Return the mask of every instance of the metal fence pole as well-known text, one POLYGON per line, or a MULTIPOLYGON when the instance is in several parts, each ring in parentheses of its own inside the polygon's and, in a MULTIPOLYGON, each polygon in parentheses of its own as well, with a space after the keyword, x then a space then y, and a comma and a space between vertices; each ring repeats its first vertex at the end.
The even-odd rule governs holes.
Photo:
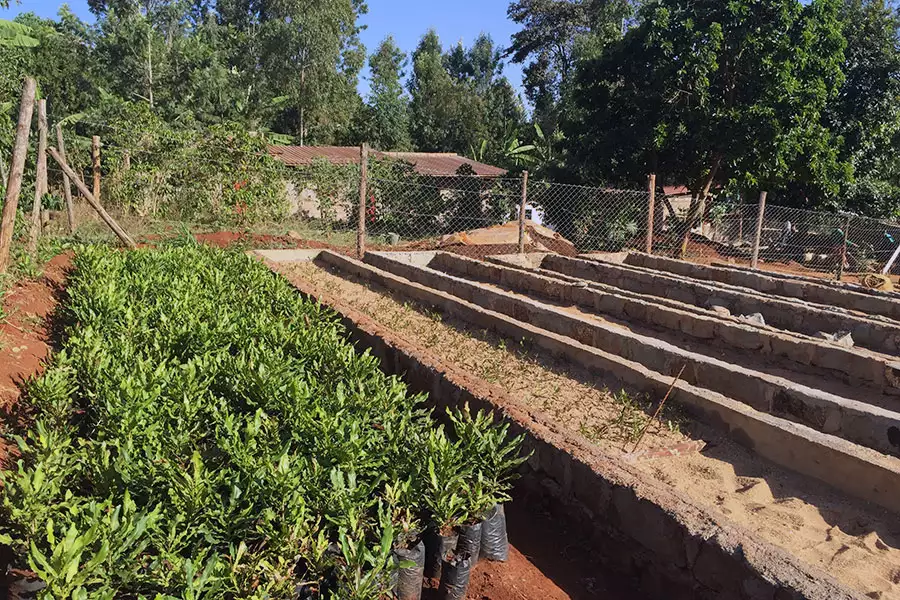
POLYGON ((519 224, 518 239, 518 254, 525 254, 525 217, 527 198, 527 189, 529 173, 526 169, 522 175, 521 199, 518 220, 519 224))
POLYGON ((760 243, 764 220, 765 206, 767 195, 767 191, 762 191, 759 199, 758 214, 756 230, 753 244, 751 266, 754 270, 758 268, 758 260, 760 243))
POLYGON ((360 169, 359 192, 359 214, 357 236, 357 257, 361 259, 365 256, 366 214, 367 180, 368 154, 368 146, 364 142, 360 147, 360 169))
POLYGON ((647 225, 647 232, 645 252, 652 255, 653 249, 654 225, 655 201, 656 177, 656 173, 651 173, 649 176, 649 181, 648 183, 649 191, 647 225))

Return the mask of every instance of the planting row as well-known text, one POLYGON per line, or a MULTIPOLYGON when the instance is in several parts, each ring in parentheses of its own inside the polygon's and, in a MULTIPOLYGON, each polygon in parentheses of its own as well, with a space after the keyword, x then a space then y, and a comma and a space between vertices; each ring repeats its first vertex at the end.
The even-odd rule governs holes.
POLYGON ((36 412, 30 429, 16 437, 21 456, 15 468, 3 474, 0 541, 12 550, 12 568, 30 577, 14 585, 34 587, 45 598, 382 598, 394 592, 404 598, 419 597, 423 573, 441 578, 443 597, 463 598, 469 570, 481 554, 502 561, 506 551, 502 510, 511 477, 520 462, 519 444, 487 415, 452 412, 446 430, 398 380, 383 375, 375 358, 355 352, 331 311, 301 299, 285 282, 245 255, 193 247, 123 252, 88 247, 77 252, 64 311, 65 341, 42 377, 28 384, 28 397, 36 412))

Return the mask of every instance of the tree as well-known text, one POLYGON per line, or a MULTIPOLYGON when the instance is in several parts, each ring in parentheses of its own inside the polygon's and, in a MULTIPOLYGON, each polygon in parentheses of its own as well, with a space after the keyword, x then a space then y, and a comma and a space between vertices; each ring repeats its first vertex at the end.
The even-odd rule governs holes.
POLYGON ((402 86, 403 69, 407 61, 406 56, 397 46, 393 38, 389 36, 381 42, 377 50, 369 59, 371 74, 371 87, 365 111, 364 138, 378 149, 402 151, 411 149, 409 109, 409 101, 402 86))
POLYGON ((601 57, 588 61, 580 69, 575 113, 567 128, 570 136, 568 147, 585 177, 608 178, 618 172, 634 177, 655 168, 665 179, 687 183, 694 195, 685 235, 703 212, 706 196, 716 183, 755 189, 781 190, 790 182, 803 182, 834 193, 850 175, 850 168, 837 154, 840 141, 822 123, 823 111, 842 85, 845 41, 841 33, 838 0, 815 0, 805 6, 797 0, 736 0, 726 3, 715 0, 662 0, 642 7, 638 25, 601 57))
POLYGON ((251 4, 256 8, 254 18, 259 24, 259 59, 261 80, 256 89, 256 95, 265 103, 278 96, 287 96, 289 102, 273 121, 280 129, 296 133, 302 144, 313 142, 323 143, 335 140, 348 129, 354 115, 363 106, 356 89, 359 73, 365 60, 365 51, 359 39, 357 17, 367 9, 361 0, 260 0, 251 4))
POLYGON ((463 84, 448 71, 438 36, 434 30, 430 30, 423 37, 413 54, 413 70, 409 85, 411 100, 410 106, 411 132, 413 143, 417 149, 425 151, 465 152, 483 138, 485 124, 481 118, 483 110, 480 99, 469 91, 463 84))
POLYGON ((515 0, 508 8, 508 17, 521 26, 521 30, 514 34, 506 55, 512 57, 513 62, 525 64, 524 84, 526 96, 534 108, 534 121, 552 138, 567 102, 566 98, 573 76, 580 61, 598 56, 606 45, 621 37, 624 25, 633 14, 635 1, 629 0, 515 0))
POLYGON ((900 167, 895 150, 900 142, 900 27, 900 14, 883 0, 846 0, 841 8, 841 19, 847 44, 842 69, 846 78, 837 96, 830 101, 824 115, 824 125, 844 139, 840 156, 854 166, 854 180, 844 185, 838 198, 819 193, 813 197, 816 202, 875 216, 897 216, 900 212, 900 167))

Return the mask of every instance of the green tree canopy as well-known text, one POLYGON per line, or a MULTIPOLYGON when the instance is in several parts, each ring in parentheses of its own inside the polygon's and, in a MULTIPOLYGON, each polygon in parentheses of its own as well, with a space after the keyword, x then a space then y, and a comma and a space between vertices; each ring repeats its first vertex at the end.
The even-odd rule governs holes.
POLYGON ((837 153, 841 141, 821 123, 824 112, 843 82, 844 43, 837 0, 815 0, 805 6, 797 0, 736 0, 725 3, 713 0, 660 0, 642 7, 638 25, 604 54, 581 65, 567 148, 585 178, 641 180, 653 168, 669 180, 687 184, 700 201, 712 185, 732 183, 747 188, 778 189, 793 181, 835 192, 852 174, 848 164, 837 153))
POLYGON ((367 108, 364 112, 363 138, 379 149, 402 151, 412 149, 409 128, 409 101, 404 90, 402 80, 407 59, 405 54, 398 48, 393 38, 389 36, 381 42, 376 52, 370 56, 371 86, 367 101, 367 108))

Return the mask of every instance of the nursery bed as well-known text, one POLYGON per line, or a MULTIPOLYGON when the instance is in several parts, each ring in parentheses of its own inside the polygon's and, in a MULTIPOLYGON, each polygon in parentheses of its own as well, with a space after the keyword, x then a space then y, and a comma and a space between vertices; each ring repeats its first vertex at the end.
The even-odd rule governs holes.
MULTIPOLYGON (((641 472, 684 493, 699 504, 799 557, 804 562, 831 574, 841 582, 874 598, 900 598, 900 555, 896 517, 866 503, 855 501, 813 480, 782 470, 712 431, 682 423, 675 414, 667 416, 667 426, 652 428, 642 443, 644 448, 662 450, 662 454, 691 440, 703 439, 713 444, 702 453, 673 451, 663 458, 634 463, 641 472)), ((435 353, 479 379, 497 385, 526 404, 549 415, 556 422, 607 451, 621 455, 630 438, 629 427, 646 419, 645 407, 593 375, 528 348, 415 305, 376 286, 365 285, 345 273, 330 270, 312 262, 279 264, 276 268, 290 279, 307 283, 363 313, 416 346, 435 353)))

